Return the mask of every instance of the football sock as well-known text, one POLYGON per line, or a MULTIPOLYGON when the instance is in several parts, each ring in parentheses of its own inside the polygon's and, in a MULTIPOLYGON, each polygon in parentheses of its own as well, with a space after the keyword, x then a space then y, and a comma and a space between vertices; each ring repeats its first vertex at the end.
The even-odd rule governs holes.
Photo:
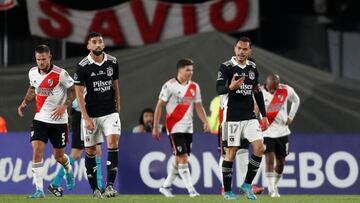
POLYGON ((102 187, 102 174, 101 161, 101 157, 96 157, 96 161, 97 173, 97 184, 100 190, 101 188, 102 190, 103 185, 102 187))
POLYGON ((231 191, 232 176, 232 172, 233 162, 228 161, 224 160, 222 164, 223 183, 224 187, 224 191, 227 192, 231 191))
POLYGON ((117 174, 118 168, 117 169, 118 161, 118 148, 111 148, 113 149, 108 149, 108 153, 107 170, 107 185, 105 186, 113 185, 117 174))
POLYGON ((168 170, 168 175, 163 185, 163 187, 166 187, 164 188, 170 187, 177 176, 178 174, 178 167, 176 163, 174 162, 173 162, 169 171, 168 170))
POLYGON ((187 163, 185 164, 178 164, 178 168, 179 174, 184 184, 188 191, 189 192, 193 191, 195 190, 193 186, 193 185, 189 168, 189 167, 187 163))
POLYGON ((89 183, 93 191, 96 189, 99 189, 97 185, 97 181, 96 174, 97 169, 96 164, 95 155, 91 155, 87 153, 86 152, 85 163, 86 171, 89 183))
POLYGON ((259 156, 252 155, 251 159, 249 161, 247 173, 245 179, 245 183, 250 184, 252 184, 252 182, 259 168, 261 163, 262 157, 257 157, 259 156))
POLYGON ((42 161, 37 163, 32 163, 32 167, 33 177, 36 187, 36 191, 37 190, 43 191, 43 163, 42 161))

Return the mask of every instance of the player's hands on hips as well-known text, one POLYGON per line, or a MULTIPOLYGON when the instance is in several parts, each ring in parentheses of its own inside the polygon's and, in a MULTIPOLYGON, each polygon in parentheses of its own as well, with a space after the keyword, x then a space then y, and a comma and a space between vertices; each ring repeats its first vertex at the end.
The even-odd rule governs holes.
POLYGON ((289 126, 292 122, 293 120, 290 118, 288 118, 286 122, 286 125, 289 126))
POLYGON ((159 140, 160 140, 160 134, 159 127, 158 126, 154 126, 152 130, 152 135, 154 139, 159 140))
POLYGON ((234 75, 229 86, 230 91, 231 90, 234 90, 240 88, 240 87, 244 82, 245 78, 244 76, 239 78, 239 79, 236 80, 236 77, 239 77, 234 75))
POLYGON ((262 123, 262 130, 265 131, 269 126, 269 122, 267 118, 268 117, 264 117, 261 119, 262 123))
POLYGON ((19 107, 18 108, 18 114, 20 117, 24 117, 23 111, 26 107, 27 106, 25 102, 23 101, 19 107))
POLYGON ((91 118, 87 117, 88 118, 84 118, 85 122, 85 126, 87 130, 92 131, 96 130, 95 129, 94 123, 93 122, 91 118))
POLYGON ((67 106, 65 105, 58 105, 54 110, 53 108, 53 112, 51 116, 51 117, 53 120, 57 120, 61 119, 67 108, 67 106))

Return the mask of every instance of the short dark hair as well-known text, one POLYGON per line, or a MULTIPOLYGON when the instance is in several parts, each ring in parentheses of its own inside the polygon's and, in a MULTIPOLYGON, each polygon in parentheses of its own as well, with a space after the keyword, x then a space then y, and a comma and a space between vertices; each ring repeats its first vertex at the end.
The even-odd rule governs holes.
POLYGON ((92 32, 88 34, 90 35, 87 36, 87 40, 88 42, 91 38, 98 37, 102 37, 102 35, 100 33, 96 32, 92 32))
POLYGON ((180 59, 177 63, 176 69, 179 70, 177 69, 182 68, 189 65, 193 65, 194 63, 192 59, 188 58, 182 58, 184 59, 180 59))
POLYGON ((47 45, 41 44, 43 45, 38 45, 35 49, 35 53, 50 53, 50 49, 47 45))
POLYGON ((236 44, 240 41, 244 42, 248 42, 250 47, 252 46, 252 43, 249 37, 243 36, 241 37, 240 37, 236 43, 236 44))
POLYGON ((139 119, 139 124, 144 125, 145 125, 144 120, 143 122, 143 117, 145 113, 150 113, 154 114, 154 110, 151 108, 146 108, 142 110, 141 115, 139 119))

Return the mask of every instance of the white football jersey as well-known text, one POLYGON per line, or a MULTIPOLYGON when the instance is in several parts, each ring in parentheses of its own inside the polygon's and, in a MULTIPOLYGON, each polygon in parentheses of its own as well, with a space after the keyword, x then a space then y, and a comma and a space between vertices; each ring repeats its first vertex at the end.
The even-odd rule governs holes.
MULTIPOLYGON (((285 88, 287 91, 287 96, 284 102, 275 118, 275 119, 271 125, 269 126, 267 130, 263 131, 263 136, 265 137, 276 138, 288 135, 291 133, 289 128, 286 124, 288 118, 293 119, 294 119, 296 113, 300 104, 300 100, 298 95, 296 93, 293 88, 288 85, 283 84, 279 84, 279 88, 285 88), (288 101, 291 102, 291 108, 289 113, 288 115, 287 109, 287 105, 288 101)), ((274 95, 267 91, 264 87, 265 86, 261 86, 261 90, 263 94, 266 110, 268 111, 269 104, 270 104, 274 96, 274 95)))
POLYGON ((182 85, 174 78, 168 81, 164 84, 160 93, 159 99, 164 100, 162 101, 167 102, 166 107, 166 112, 167 116, 173 116, 178 118, 178 121, 173 123, 173 126, 171 132, 169 132, 168 123, 169 125, 169 120, 167 120, 167 126, 168 134, 179 133, 193 133, 193 115, 194 103, 201 103, 201 95, 199 85, 191 80, 187 85, 182 85), (178 108, 182 106, 188 106, 185 112, 178 108), (191 86, 195 87, 195 90, 188 88, 191 86))
POLYGON ((65 70, 54 65, 53 66, 50 72, 42 76, 39 72, 38 67, 34 67, 30 69, 29 73, 29 77, 30 85, 35 88, 36 102, 36 113, 34 119, 40 121, 48 123, 61 124, 68 123, 68 115, 66 110, 62 117, 62 118, 58 120, 53 120, 51 117, 52 114, 57 105, 63 105, 67 97, 67 89, 71 87, 74 83, 73 79, 69 75, 66 70, 65 70))

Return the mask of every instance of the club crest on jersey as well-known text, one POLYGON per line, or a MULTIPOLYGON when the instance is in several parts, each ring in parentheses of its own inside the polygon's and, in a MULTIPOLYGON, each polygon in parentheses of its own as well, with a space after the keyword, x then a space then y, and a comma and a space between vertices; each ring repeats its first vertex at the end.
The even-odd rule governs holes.
POLYGON ((283 101, 283 97, 284 99, 283 95, 280 94, 276 97, 278 97, 279 101, 283 101))
POLYGON ((177 146, 177 150, 180 152, 182 152, 182 146, 177 146))
POLYGON ((107 70, 107 74, 108 76, 112 76, 113 74, 113 68, 112 67, 108 67, 107 70))
POLYGON ((195 95, 195 93, 194 89, 190 89, 191 94, 194 98, 195 95))
POLYGON ((48 79, 48 83, 50 87, 53 85, 53 79, 48 79))
POLYGON ((253 71, 249 71, 249 79, 254 80, 255 78, 255 73, 253 71))

